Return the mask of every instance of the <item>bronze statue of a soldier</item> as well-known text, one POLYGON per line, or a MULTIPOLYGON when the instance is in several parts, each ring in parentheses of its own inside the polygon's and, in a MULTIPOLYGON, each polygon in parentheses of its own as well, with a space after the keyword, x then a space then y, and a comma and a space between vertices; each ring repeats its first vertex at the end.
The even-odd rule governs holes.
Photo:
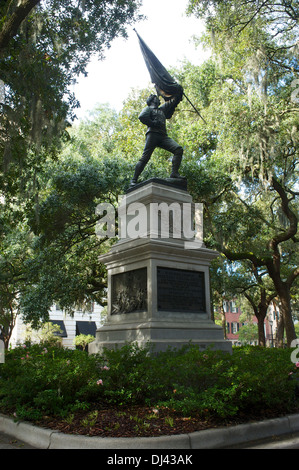
POLYGON ((181 177, 178 171, 182 160, 183 152, 183 148, 167 135, 166 126, 166 119, 171 119, 176 107, 182 99, 183 93, 183 88, 179 85, 179 92, 169 100, 160 106, 160 98, 156 95, 150 95, 147 100, 147 107, 143 109, 139 116, 139 120, 144 124, 148 126, 146 133, 146 141, 142 156, 136 165, 134 175, 131 181, 130 187, 133 187, 137 182, 140 175, 151 157, 154 150, 158 147, 167 150, 173 154, 172 163, 172 170, 170 178, 181 178, 181 177))

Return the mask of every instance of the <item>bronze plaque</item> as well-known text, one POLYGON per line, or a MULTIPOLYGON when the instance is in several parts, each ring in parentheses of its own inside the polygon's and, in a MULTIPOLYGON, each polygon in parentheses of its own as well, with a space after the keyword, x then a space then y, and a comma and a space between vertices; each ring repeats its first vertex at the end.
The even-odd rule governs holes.
POLYGON ((205 284, 204 272, 158 267, 157 270, 157 302, 159 311, 166 311, 190 313, 206 313, 205 284))
POLYGON ((111 283, 112 293, 112 297, 111 314, 116 314, 131 313, 137 311, 143 311, 147 310, 147 267, 140 269, 129 271, 123 273, 112 275, 111 283))

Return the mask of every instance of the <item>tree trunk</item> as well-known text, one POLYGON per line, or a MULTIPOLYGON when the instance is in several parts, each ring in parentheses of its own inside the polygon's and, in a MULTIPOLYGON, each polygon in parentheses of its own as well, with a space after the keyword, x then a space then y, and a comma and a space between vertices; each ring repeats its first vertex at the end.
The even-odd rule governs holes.
POLYGON ((279 321, 277 326, 276 339, 275 344, 276 342, 276 347, 281 348, 283 347, 284 326, 284 321, 283 316, 284 315, 280 314, 279 321))
POLYGON ((265 289, 261 289, 260 296, 260 301, 258 305, 256 305, 253 299, 248 293, 244 293, 245 296, 250 303, 253 309, 255 315, 258 321, 258 342, 259 346, 265 347, 266 346, 266 342, 264 324, 269 304, 271 300, 270 297, 268 300, 267 298, 265 289))
POLYGON ((223 305, 220 306, 220 311, 222 323, 223 333, 224 335, 224 339, 227 339, 227 335, 226 320, 225 311, 224 313, 223 305))
POLYGON ((266 345, 266 341, 264 324, 269 304, 269 300, 267 301, 266 295, 266 291, 262 288, 261 295, 261 300, 258 306, 258 308, 256 312, 256 316, 258 320, 258 338, 259 346, 265 347, 266 345))
POLYGON ((283 318, 284 327, 286 334, 287 346, 290 347, 292 341, 297 338, 296 334, 293 320, 291 310, 291 302, 290 289, 292 285, 293 280, 295 279, 295 275, 289 276, 288 282, 282 281, 281 277, 280 268, 280 255, 277 249, 273 258, 273 262, 267 263, 267 269, 270 276, 274 284, 279 302, 280 313, 283 318))
POLYGON ((12 332, 12 328, 9 327, 4 329, 2 325, 2 342, 3 340, 5 350, 8 350, 9 346, 9 342, 11 337, 12 332))
POLYGON ((3 340, 4 344, 5 351, 6 349, 7 351, 9 347, 9 343, 10 337, 8 336, 4 336, 3 340))
POLYGON ((282 283, 282 287, 278 291, 280 302, 280 309, 283 319, 287 342, 287 346, 290 347, 293 340, 297 338, 296 334, 293 319, 291 313, 290 291, 289 287, 286 283, 282 283))
POLYGON ((275 272, 272 266, 268 267, 268 271, 276 289, 279 300, 279 306, 281 315, 283 318, 283 323, 286 334, 287 346, 289 347, 291 346, 291 342, 297 338, 296 334, 293 320, 291 312, 291 308, 290 283, 281 281, 280 272, 275 272))
POLYGON ((295 329, 293 319, 291 313, 290 289, 295 279, 299 274, 298 269, 294 270, 289 276, 286 282, 282 280, 281 273, 281 255, 279 247, 280 243, 290 240, 297 234, 298 221, 297 216, 291 209, 290 204, 291 199, 288 198, 288 195, 282 184, 273 176, 272 179, 272 184, 274 189, 278 194, 281 200, 281 207, 285 215, 289 221, 289 226, 286 231, 275 235, 269 242, 269 248, 272 253, 272 261, 266 263, 269 274, 273 281, 280 301, 280 307, 283 318, 287 342, 287 346, 290 347, 291 343, 296 337, 295 329))
POLYGON ((256 318, 258 318, 258 342, 259 346, 265 347, 266 345, 265 331, 264 327, 264 323, 265 315, 260 315, 262 316, 256 318))
POLYGON ((0 33, 0 52, 8 46, 10 40, 16 35, 21 24, 31 11, 41 0, 23 0, 18 3, 18 5, 15 10, 10 15, 6 15, 4 23, 2 22, 0 33))

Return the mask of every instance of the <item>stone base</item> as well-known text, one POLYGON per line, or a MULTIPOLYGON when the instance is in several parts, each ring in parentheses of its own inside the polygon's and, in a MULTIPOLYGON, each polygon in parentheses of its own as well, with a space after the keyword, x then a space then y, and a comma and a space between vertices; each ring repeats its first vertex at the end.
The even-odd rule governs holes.
POLYGON ((221 327, 216 325, 210 320, 187 324, 186 322, 154 321, 139 323, 134 322, 125 324, 114 324, 108 323, 97 330, 96 339, 93 343, 89 344, 89 353, 99 353, 103 352, 104 348, 111 349, 116 349, 120 348, 126 344, 134 342, 140 347, 146 347, 149 343, 155 352, 160 352, 165 351, 169 348, 173 348, 180 349, 182 346, 190 344, 196 346, 201 350, 209 348, 226 352, 231 353, 232 349, 231 342, 223 339, 223 331, 221 327))
POLYGON ((148 180, 138 183, 137 183, 133 186, 129 187, 126 191, 127 194, 151 183, 154 183, 159 184, 163 186, 167 186, 181 190, 186 191, 187 191, 187 180, 185 177, 177 178, 172 178, 168 177, 170 178, 151 178, 148 180))
POLYGON ((192 198, 186 190, 186 180, 178 178, 163 180, 154 178, 145 182, 137 184, 129 190, 119 206, 119 211, 125 230, 121 227, 121 238, 108 252, 100 257, 99 261, 106 265, 108 273, 108 311, 107 322, 97 330, 95 341, 89 345, 89 353, 102 352, 104 348, 113 349, 120 348, 127 343, 135 341, 141 348, 150 344, 156 352, 164 351, 170 348, 180 348, 191 343, 203 350, 209 347, 231 353, 232 347, 231 342, 224 339, 222 328, 211 320, 209 267, 212 260, 218 256, 217 252, 186 238, 183 225, 183 212, 188 205, 192 216, 192 198), (128 229, 132 223, 136 225, 134 210, 127 210, 137 203, 144 208, 144 216, 138 226, 142 225, 142 235, 132 239, 128 229), (179 213, 162 215, 163 210, 158 214, 156 223, 152 223, 152 205, 157 209, 159 204, 170 207, 174 202, 178 208, 179 213), (168 236, 161 227, 165 217, 168 218, 168 236), (177 219, 181 223, 175 230, 177 219))

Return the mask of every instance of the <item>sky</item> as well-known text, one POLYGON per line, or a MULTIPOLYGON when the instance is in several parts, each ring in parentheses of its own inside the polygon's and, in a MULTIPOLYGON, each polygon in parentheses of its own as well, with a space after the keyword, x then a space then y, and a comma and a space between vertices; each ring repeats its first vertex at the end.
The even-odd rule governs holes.
POLYGON ((117 38, 111 45, 110 49, 106 51, 105 60, 101 61, 96 58, 92 59, 87 69, 88 77, 79 77, 78 83, 71 88, 82 106, 76 112, 78 120, 87 117, 89 113, 98 104, 108 104, 117 111, 121 109, 123 103, 133 88, 146 88, 150 83, 150 78, 142 56, 137 36, 133 29, 135 27, 139 34, 153 52, 166 68, 177 66, 186 58, 196 65, 200 64, 208 57, 208 53, 200 48, 196 48, 192 40, 193 35, 200 36, 204 29, 201 21, 193 17, 187 17, 185 11, 189 0, 143 0, 143 5, 140 13, 146 16, 147 20, 137 23, 128 29, 128 39, 117 38))

